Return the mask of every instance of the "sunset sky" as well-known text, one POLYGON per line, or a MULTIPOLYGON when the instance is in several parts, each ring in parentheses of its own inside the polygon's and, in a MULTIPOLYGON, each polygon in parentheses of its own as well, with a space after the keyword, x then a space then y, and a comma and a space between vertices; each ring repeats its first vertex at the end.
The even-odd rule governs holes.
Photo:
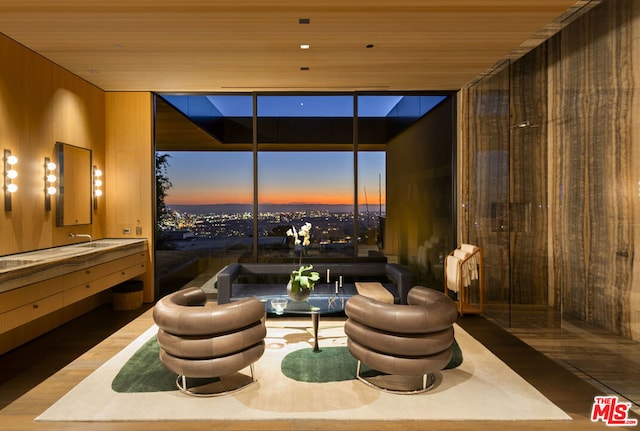
MULTIPOLYGON (((258 202, 263 204, 306 203, 352 204, 354 196, 353 183, 353 152, 273 152, 258 152, 258 202)), ((168 175, 173 185, 165 201, 168 205, 193 204, 245 204, 253 202, 253 154, 249 152, 170 152, 168 175)), ((349 118, 354 116, 354 94, 340 95, 262 95, 257 97, 257 117, 340 117, 349 118)), ((384 95, 357 95, 358 117, 418 119, 443 100, 446 96, 408 95, 384 95)), ((253 114, 253 97, 249 95, 163 95, 166 99, 188 116, 221 116, 250 118, 253 114)), ((385 152, 358 152, 359 170, 358 204, 385 204, 385 152)))
MULTIPOLYGON (((259 177, 259 203, 308 203, 351 204, 353 200, 353 154, 348 152, 263 152, 258 155, 259 177)), ((169 190, 166 203, 170 205, 185 204, 253 203, 252 152, 169 152, 167 173, 173 185, 169 190)), ((382 205, 385 203, 385 152, 360 152, 359 157, 359 202, 365 204, 365 187, 368 204, 379 204, 379 174, 381 178, 382 205)))

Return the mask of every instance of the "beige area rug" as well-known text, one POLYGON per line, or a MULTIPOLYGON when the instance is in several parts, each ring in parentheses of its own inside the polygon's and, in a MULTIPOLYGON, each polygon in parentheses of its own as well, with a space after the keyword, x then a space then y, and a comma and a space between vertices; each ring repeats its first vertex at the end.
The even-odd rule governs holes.
MULTIPOLYGON (((160 421, 312 419, 345 420, 571 420, 569 416, 547 399, 461 328, 456 326, 456 338, 465 359, 460 367, 436 373, 437 384, 431 391, 418 395, 394 395, 371 388, 356 380, 324 383, 299 382, 282 375, 279 364, 287 354, 295 350, 309 347, 312 341, 310 321, 271 319, 268 322, 267 349, 264 355, 255 365, 257 383, 231 395, 220 397, 198 398, 182 394, 178 391, 149 393, 117 393, 111 390, 111 383, 121 367, 158 329, 152 327, 84 380, 36 419, 40 421, 160 421)), ((346 342, 342 321, 320 321, 320 347, 343 346, 346 342)))

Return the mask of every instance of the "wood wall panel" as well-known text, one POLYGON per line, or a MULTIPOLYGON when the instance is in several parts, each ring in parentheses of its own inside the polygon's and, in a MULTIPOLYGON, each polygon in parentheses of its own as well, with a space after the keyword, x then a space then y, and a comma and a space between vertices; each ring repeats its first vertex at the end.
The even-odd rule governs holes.
POLYGON ((15 182, 19 188, 12 198, 12 211, 6 212, 0 206, 0 255, 10 254, 72 243, 68 233, 88 233, 100 238, 104 231, 104 218, 101 211, 94 213, 94 224, 86 226, 57 228, 55 223, 56 205, 54 197, 51 211, 44 211, 44 156, 55 160, 55 142, 60 141, 92 150, 94 162, 99 164, 104 161, 105 146, 104 139, 104 93, 100 90, 0 34, 0 128, 0 150, 9 149, 19 160, 17 167, 19 175, 15 182))
MULTIPOLYGON (((149 238, 149 248, 147 268, 153 268, 152 260, 154 247, 154 188, 153 95, 147 92, 111 92, 106 94, 106 142, 108 147, 105 174, 105 197, 107 209, 107 235, 111 237, 122 237, 149 238)), ((148 271, 144 277, 144 302, 152 302, 154 298, 154 271, 148 271)))
MULTIPOLYGON (((64 227, 56 227, 56 202, 53 198, 51 211, 44 211, 44 156, 55 160, 55 143, 59 141, 92 150, 93 163, 106 172, 106 184, 118 177, 123 184, 131 173, 143 193, 130 192, 127 197, 128 202, 112 199, 117 212, 122 208, 141 208, 144 214, 140 219, 143 224, 143 235, 152 238, 151 157, 153 150, 151 135, 151 116, 150 101, 145 108, 136 107, 137 115, 126 109, 114 121, 121 121, 120 129, 132 130, 137 133, 134 147, 146 156, 149 168, 144 171, 137 166, 129 172, 105 169, 107 146, 105 136, 105 93, 101 90, 0 34, 0 140, 0 150, 9 149, 18 157, 18 191, 12 198, 12 211, 7 212, 0 206, 0 256, 69 244, 78 241, 69 237, 70 232, 91 234, 95 239, 109 236, 118 236, 112 226, 112 214, 107 212, 108 194, 100 200, 98 209, 93 211, 92 223, 88 225, 64 227), (146 127, 146 140, 139 130, 146 127), (146 123, 140 120, 146 115, 146 123)), ((96 307, 110 301, 110 293, 92 296, 13 330, 0 340, 0 349, 9 348, 43 333, 96 307)), ((147 271, 146 278, 153 298, 153 271, 147 271)), ((119 128, 111 121, 110 130, 119 128)), ((148 261, 147 268, 153 267, 148 261)))

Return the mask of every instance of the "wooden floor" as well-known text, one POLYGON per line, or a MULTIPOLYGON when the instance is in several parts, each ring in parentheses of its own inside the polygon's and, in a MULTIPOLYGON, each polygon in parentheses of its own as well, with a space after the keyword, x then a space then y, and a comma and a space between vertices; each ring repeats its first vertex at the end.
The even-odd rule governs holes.
POLYGON ((558 310, 544 306, 512 306, 509 319, 504 310, 488 309, 492 318, 508 331, 554 360, 581 378, 608 394, 616 395, 621 399, 633 403, 633 408, 636 413, 640 413, 640 343, 613 334, 600 328, 588 325, 570 316, 561 316, 558 310))
MULTIPOLYGON (((607 428, 602 422, 592 423, 589 418, 594 395, 601 393, 594 386, 579 378, 567 368, 537 351, 487 318, 468 316, 458 320, 460 325, 572 417, 572 421, 501 422, 489 421, 399 421, 351 422, 308 421, 204 422, 95 422, 89 423, 65 422, 35 422, 34 418, 41 413, 89 374, 127 345, 153 323, 149 308, 131 312, 114 312, 108 307, 102 307, 38 339, 0 357, 0 430, 210 430, 215 429, 238 430, 434 430, 586 430, 607 428)), ((464 400, 460 400, 460 408, 464 410, 464 400)), ((88 403, 101 401, 88 399, 88 403)))

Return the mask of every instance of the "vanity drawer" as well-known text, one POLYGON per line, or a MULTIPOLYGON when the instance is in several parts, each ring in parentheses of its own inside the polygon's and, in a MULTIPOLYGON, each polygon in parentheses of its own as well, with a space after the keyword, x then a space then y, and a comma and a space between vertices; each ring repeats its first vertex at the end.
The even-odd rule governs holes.
POLYGON ((36 283, 20 288, 7 291, 0 294, 0 313, 4 313, 22 306, 56 294, 62 292, 65 288, 65 284, 61 277, 55 278, 36 283))
POLYGON ((70 305, 74 303, 101 292, 108 288, 107 281, 104 278, 96 280, 93 280, 64 291, 64 302, 65 306, 70 305))
POLYGON ((144 274, 146 271, 146 263, 139 263, 112 273, 105 277, 106 282, 109 287, 114 286, 120 283, 128 280, 140 275, 144 274))
POLYGON ((102 276, 109 276, 109 275, 127 268, 139 264, 144 264, 146 261, 146 252, 138 252, 128 256, 117 259, 100 265, 102 274, 102 276))
POLYGON ((104 272, 101 267, 103 265, 97 265, 88 268, 72 272, 65 275, 61 277, 64 281, 65 288, 83 284, 104 276, 104 272))
POLYGON ((49 296, 14 309, 8 312, 0 314, 0 333, 3 333, 57 310, 64 306, 64 294, 62 292, 49 296))

